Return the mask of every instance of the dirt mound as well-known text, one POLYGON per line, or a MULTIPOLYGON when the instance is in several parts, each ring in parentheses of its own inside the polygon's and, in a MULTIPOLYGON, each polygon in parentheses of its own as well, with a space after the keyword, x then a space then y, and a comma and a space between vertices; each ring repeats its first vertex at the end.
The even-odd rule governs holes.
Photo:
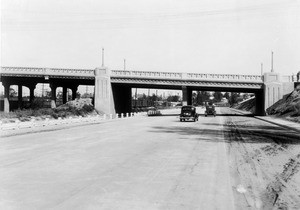
POLYGON ((300 86, 298 86, 294 91, 289 94, 285 95, 282 99, 278 101, 273 105, 266 110, 268 115, 272 115, 286 117, 300 117, 300 86))
POLYGON ((92 99, 88 98, 85 98, 81 99, 77 99, 70 101, 67 102, 67 103, 60 106, 58 108, 70 107, 78 109, 82 109, 85 105, 88 106, 93 106, 92 103, 92 99))

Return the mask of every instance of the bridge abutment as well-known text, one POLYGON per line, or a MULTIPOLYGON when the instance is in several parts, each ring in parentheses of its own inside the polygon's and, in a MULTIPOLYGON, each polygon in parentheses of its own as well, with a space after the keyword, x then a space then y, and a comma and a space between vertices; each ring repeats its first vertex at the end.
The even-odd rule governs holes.
POLYGON ((280 99, 281 99, 283 95, 282 92, 282 87, 281 78, 279 73, 272 72, 268 72, 264 74, 264 90, 265 94, 264 107, 265 110, 269 107, 273 105, 275 103, 280 99))
POLYGON ((97 111, 100 112, 107 114, 115 114, 115 107, 113 94, 112 87, 110 79, 110 74, 109 69, 102 67, 104 68, 96 68, 94 72, 95 74, 95 81, 94 102, 94 106, 97 111))
POLYGON ((264 74, 264 80, 263 78, 264 86, 264 110, 265 110, 274 104, 278 101, 283 98, 283 96, 293 91, 294 89, 294 82, 292 77, 284 77, 279 74, 279 73, 272 72, 268 72, 264 74))

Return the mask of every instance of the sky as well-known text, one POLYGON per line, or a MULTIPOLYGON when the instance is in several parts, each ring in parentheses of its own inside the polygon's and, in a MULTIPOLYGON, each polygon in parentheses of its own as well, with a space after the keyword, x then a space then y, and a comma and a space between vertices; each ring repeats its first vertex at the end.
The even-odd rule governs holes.
POLYGON ((1 0, 1 66, 39 67, 56 68, 75 68, 93 69, 102 65, 101 56, 104 47, 104 65, 111 69, 124 69, 124 59, 126 59, 126 70, 151 71, 241 74, 261 74, 261 63, 263 63, 263 72, 271 71, 271 52, 274 51, 274 71, 286 75, 296 74, 300 69, 300 0, 151 0, 5 0, 1 0))

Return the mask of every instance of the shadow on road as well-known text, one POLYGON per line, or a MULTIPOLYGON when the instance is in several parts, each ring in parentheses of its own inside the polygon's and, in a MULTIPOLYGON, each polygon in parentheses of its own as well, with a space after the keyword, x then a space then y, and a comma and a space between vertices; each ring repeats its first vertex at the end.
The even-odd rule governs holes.
MULTIPOLYGON (((168 126, 161 127, 155 126, 151 128, 154 129, 150 132, 172 133, 176 133, 183 136, 188 136, 195 135, 195 140, 208 141, 216 142, 221 140, 229 143, 235 141, 241 141, 244 143, 267 143, 274 142, 282 144, 300 144, 300 135, 295 132, 278 126, 266 125, 262 125, 258 123, 257 125, 253 125, 247 124, 247 121, 238 122, 238 120, 235 124, 225 123, 226 124, 210 123, 203 123, 197 127, 181 127, 177 126, 172 127, 168 126)), ((177 121, 179 123, 185 123, 177 121)))

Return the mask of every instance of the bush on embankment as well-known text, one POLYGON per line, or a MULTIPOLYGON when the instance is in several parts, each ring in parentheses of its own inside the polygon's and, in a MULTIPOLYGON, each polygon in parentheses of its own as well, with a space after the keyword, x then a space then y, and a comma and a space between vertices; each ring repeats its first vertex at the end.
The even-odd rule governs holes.
POLYGON ((12 122, 16 119, 20 120, 21 121, 28 121, 35 118, 36 119, 40 119, 51 118, 58 119, 59 117, 64 118, 72 116, 85 116, 93 114, 96 114, 96 110, 95 112, 93 105, 88 103, 80 103, 80 106, 74 106, 74 103, 68 103, 63 105, 56 108, 49 108, 31 109, 27 109, 17 110, 13 112, 7 113, 1 112, 0 114, 0 118, 2 122, 12 122))

